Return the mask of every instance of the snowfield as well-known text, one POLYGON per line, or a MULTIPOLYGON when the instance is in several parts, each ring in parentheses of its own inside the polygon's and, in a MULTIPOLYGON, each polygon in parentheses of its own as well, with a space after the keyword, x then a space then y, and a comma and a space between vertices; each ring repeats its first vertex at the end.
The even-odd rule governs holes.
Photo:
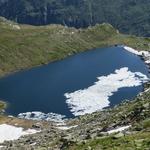
POLYGON ((126 130, 132 126, 130 125, 128 126, 119 127, 119 128, 107 131, 108 134, 110 134, 123 131, 126 130))
POLYGON ((38 131, 33 129, 29 129, 24 131, 23 128, 19 127, 17 127, 5 124, 1 124, 0 127, 0 143, 3 143, 5 141, 16 140, 20 138, 20 137, 25 135, 34 134, 38 132, 40 131, 38 131))

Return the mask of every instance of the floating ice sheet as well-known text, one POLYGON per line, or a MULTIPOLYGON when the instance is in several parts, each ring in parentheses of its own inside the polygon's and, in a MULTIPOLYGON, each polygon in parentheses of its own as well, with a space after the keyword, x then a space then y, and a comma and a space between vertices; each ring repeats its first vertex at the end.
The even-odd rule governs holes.
POLYGON ((113 93, 118 91, 119 88, 130 87, 139 86, 144 83, 148 81, 148 77, 145 75, 139 72, 133 72, 129 71, 127 67, 125 67, 118 70, 114 70, 116 71, 112 74, 105 76, 98 77, 98 81, 93 84, 95 85, 88 87, 89 88, 79 90, 72 93, 65 93, 65 97, 67 98, 66 102, 68 105, 72 113, 76 116, 87 114, 97 111, 101 110, 105 107, 109 106, 110 102, 109 101, 109 97, 113 95, 113 93))

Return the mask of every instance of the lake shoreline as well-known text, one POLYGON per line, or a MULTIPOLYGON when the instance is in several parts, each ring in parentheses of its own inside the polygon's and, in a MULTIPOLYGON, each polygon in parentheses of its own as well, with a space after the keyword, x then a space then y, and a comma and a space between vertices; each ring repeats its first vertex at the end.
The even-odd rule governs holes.
MULTIPOLYGON (((80 130, 78 123, 78 122, 82 117, 83 119, 87 117, 87 118, 91 116, 92 118, 92 116, 95 118, 97 114, 100 114, 108 116, 108 114, 112 111, 119 109, 121 107, 125 107, 125 109, 128 105, 132 105, 135 101, 136 102, 138 98, 140 98, 146 94, 150 91, 149 84, 150 86, 150 82, 148 82, 143 84, 144 90, 137 95, 136 98, 130 101, 123 100, 120 104, 117 105, 112 108, 108 108, 103 110, 104 111, 98 111, 91 114, 87 114, 83 116, 76 117, 73 119, 69 119, 61 123, 50 122, 46 121, 39 121, 23 119, 20 119, 16 117, 9 116, 5 116, 3 120, 5 121, 0 120, 0 124, 6 124, 11 125, 15 127, 22 127, 26 129, 30 129, 29 128, 41 131, 41 133, 37 133, 32 137, 36 136, 37 138, 40 134, 43 135, 44 135, 44 131, 47 130, 51 129, 55 131, 56 129, 59 134, 59 132, 63 132, 65 134, 69 131, 73 132, 77 130, 80 130)), ((130 121, 126 123, 118 123, 118 120, 117 122, 117 128, 109 127, 111 128, 107 127, 109 129, 107 132, 104 129, 102 129, 101 133, 108 132, 110 132, 114 130, 119 130, 119 127, 122 128, 125 126, 129 126, 131 129, 134 123, 131 121, 130 121)), ((11 140, 0 144, 1 145, 5 147, 5 144, 10 142, 11 144, 11 140)), ((148 58, 144 56, 140 56, 142 60, 145 60, 144 63, 147 59, 148 58)), ((31 136, 25 136, 27 137, 22 137, 25 139, 26 139, 31 136)), ((111 126, 111 125, 112 124, 108 125, 111 126)), ((88 125, 87 128, 89 128, 88 125)), ((128 129, 127 130, 128 132, 128 129)))
POLYGON ((149 66, 149 70, 150 68, 150 52, 146 51, 141 51, 143 50, 139 51, 141 50, 136 50, 132 48, 127 46, 123 46, 124 49, 138 56, 143 60, 145 64, 149 66))
MULTIPOLYGON (((147 61, 150 61, 150 56, 149 58, 150 54, 150 53, 146 51, 140 51, 133 49, 132 48, 127 46, 123 46, 124 49, 130 52, 136 54, 134 55, 138 55, 143 61, 144 59, 145 65, 146 63, 149 67, 147 68, 150 69, 150 64, 147 63, 147 61)), ((5 108, 2 109, 4 110, 7 106, 7 104, 4 100, 5 105, 6 103, 5 108)), ((4 113, 6 112, 3 111, 4 115, 6 115, 8 115, 4 113)), ((143 84, 143 88, 144 86, 146 84, 143 84)), ((59 61, 58 59, 57 61, 59 61)), ((143 90, 142 92, 144 92, 143 90)), ((118 46, 119 46, 119 45, 118 44, 118 46)), ((149 69, 149 71, 150 71, 150 70, 149 69)), ((106 107, 106 109, 107 109, 107 108, 106 107)))

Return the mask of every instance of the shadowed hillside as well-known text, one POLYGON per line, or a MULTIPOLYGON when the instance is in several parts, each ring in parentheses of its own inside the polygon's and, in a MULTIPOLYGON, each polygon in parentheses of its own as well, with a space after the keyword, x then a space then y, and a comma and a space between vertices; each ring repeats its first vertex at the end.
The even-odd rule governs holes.
POLYGON ((91 25, 95 25, 97 23, 101 23, 106 22, 111 24, 122 32, 124 33, 140 35, 141 36, 150 36, 150 16, 149 18, 150 10, 150 0, 18 0, 0 0, 0 15, 17 22, 35 25, 42 25, 54 23, 59 24, 76 27, 86 27, 91 25))

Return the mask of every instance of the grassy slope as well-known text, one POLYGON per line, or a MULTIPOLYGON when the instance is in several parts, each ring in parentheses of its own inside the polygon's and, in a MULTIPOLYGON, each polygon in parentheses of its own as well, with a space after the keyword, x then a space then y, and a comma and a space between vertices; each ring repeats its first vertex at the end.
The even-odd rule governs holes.
POLYGON ((31 67, 43 64, 56 60, 61 59, 67 56, 78 52, 97 47, 101 47, 113 45, 117 43, 124 44, 140 49, 145 49, 150 50, 148 44, 150 41, 150 39, 138 38, 136 37, 119 34, 111 25, 107 24, 98 25, 92 28, 84 29, 77 30, 73 28, 66 28, 63 26, 57 25, 43 26, 39 27, 23 25, 20 25, 21 29, 19 30, 13 27, 14 23, 6 20, 0 19, 0 77, 14 71, 31 67))
POLYGON ((149 137, 150 139, 150 133, 148 132, 142 132, 144 131, 122 137, 118 138, 115 139, 113 136, 111 136, 104 138, 95 140, 91 140, 86 143, 87 144, 82 144, 68 149, 73 150, 87 150, 85 149, 91 148, 95 150, 105 150, 103 149, 110 150, 137 150, 135 149, 144 150, 149 150, 149 145, 150 147, 149 141, 150 143, 149 137))

